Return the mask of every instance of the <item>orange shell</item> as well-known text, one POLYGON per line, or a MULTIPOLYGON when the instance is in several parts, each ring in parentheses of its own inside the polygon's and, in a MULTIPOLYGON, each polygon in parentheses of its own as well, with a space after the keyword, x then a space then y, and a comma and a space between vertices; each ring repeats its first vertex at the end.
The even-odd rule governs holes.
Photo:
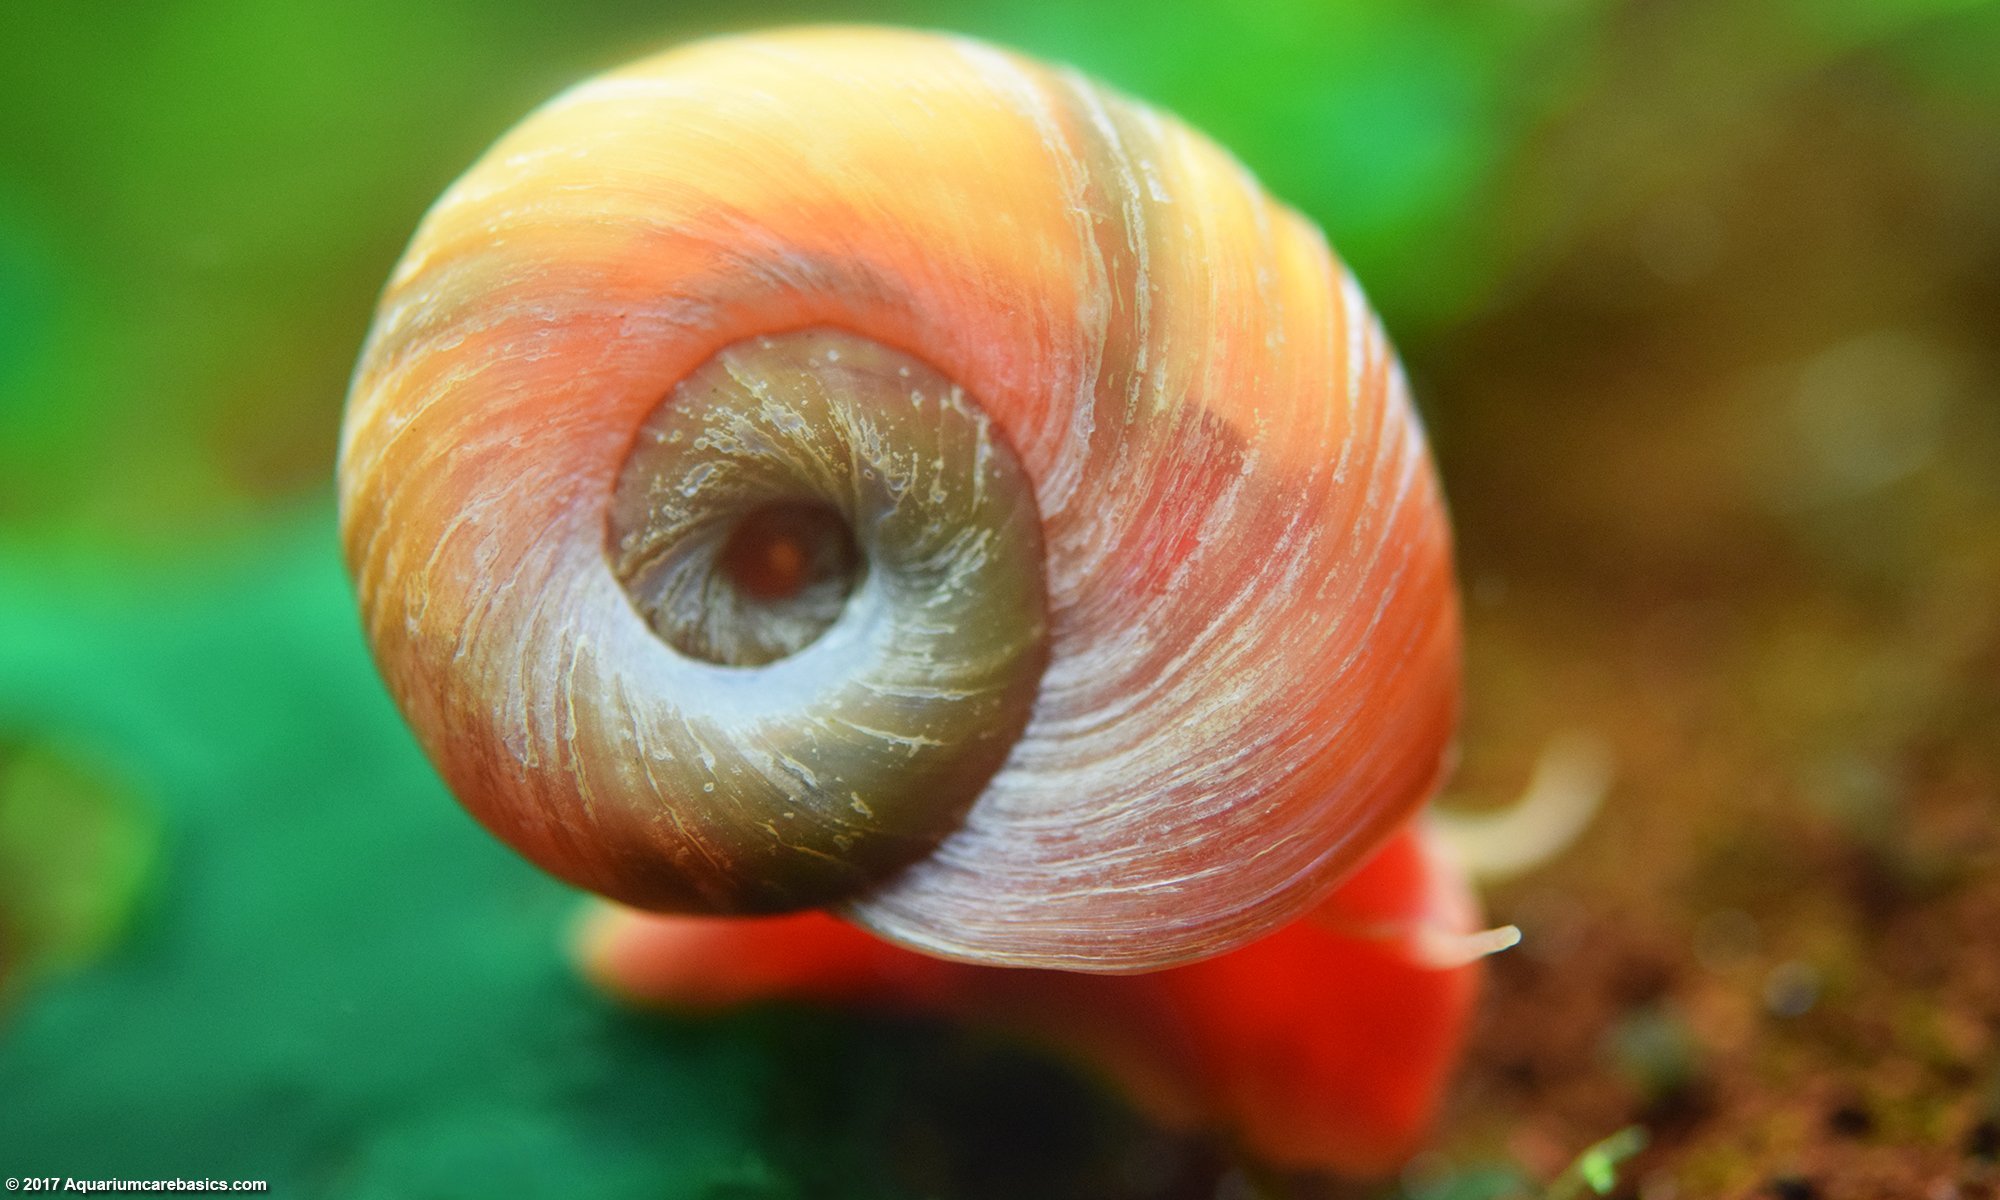
POLYGON ((1437 785, 1457 717, 1459 629, 1445 510, 1401 373, 1359 291, 1309 223, 1267 197, 1237 161, 1179 122, 1080 78, 969 40, 884 30, 825 28, 703 42, 582 83, 502 139, 432 210, 391 280, 353 385, 339 472, 344 540, 377 662, 449 786, 483 822, 556 874, 618 897, 636 854, 699 851, 702 795, 660 794, 646 771, 648 730, 703 700, 648 691, 665 646, 640 622, 605 562, 606 503, 637 429, 675 384, 728 344, 819 325, 847 329, 930 362, 982 406, 1026 468, 1045 543, 1050 658, 1024 736, 935 853, 850 902, 843 915, 915 949, 966 960, 1102 971, 1146 970, 1220 953, 1302 914, 1413 814, 1437 785))

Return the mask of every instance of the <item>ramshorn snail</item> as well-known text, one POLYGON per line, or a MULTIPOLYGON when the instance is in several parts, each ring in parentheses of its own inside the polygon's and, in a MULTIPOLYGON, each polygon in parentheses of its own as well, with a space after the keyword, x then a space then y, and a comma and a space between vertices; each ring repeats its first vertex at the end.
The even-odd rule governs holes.
MULTIPOLYGON (((1422 1097, 1450 1052, 1470 977, 1396 948, 1417 927, 1470 929, 1470 910, 1407 828, 1440 779, 1457 716, 1459 629, 1445 510, 1399 370, 1358 290, 1308 222, 1269 199, 1229 155, 1173 119, 1080 78, 968 40, 883 30, 816 29, 704 42, 580 84, 515 128, 437 202, 389 284, 355 379, 341 447, 342 533, 374 652, 398 702, 456 795, 488 827, 552 873, 626 904, 663 913, 764 914, 823 907, 902 946, 962 962, 1120 974, 1199 964, 1104 988, 1199 987, 1209 960, 1325 907, 1383 918, 1344 929, 1443 988, 1422 1097), (1401 865, 1355 872, 1386 846, 1401 865)), ((849 937, 818 916, 743 926, 743 939, 849 937)), ((1299 1161, 1367 1158, 1300 1139, 1264 1138, 1267 1151, 1299 1161)), ((1310 985, 1338 991, 1351 964, 1334 953, 1310 985)))

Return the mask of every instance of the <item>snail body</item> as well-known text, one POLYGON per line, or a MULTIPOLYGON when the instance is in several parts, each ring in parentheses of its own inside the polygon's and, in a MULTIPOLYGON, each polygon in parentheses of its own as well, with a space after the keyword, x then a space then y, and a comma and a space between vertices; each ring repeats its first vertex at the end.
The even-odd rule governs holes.
POLYGON ((391 279, 356 376, 341 442, 342 535, 378 666, 456 796, 487 826, 553 874, 630 905, 666 912, 766 913, 824 906, 904 946, 965 961, 1103 972, 1150 970, 1216 955, 1298 918, 1407 822, 1437 785, 1457 716, 1458 619, 1443 505, 1402 377, 1362 296, 1309 223, 1270 199, 1229 155, 1175 120, 1078 77, 968 40, 884 30, 813 29, 700 43, 581 84, 516 127, 438 201, 391 279))
POLYGON ((1180 967, 1126 975, 1002 969, 945 961, 898 947, 819 912, 752 921, 648 914, 607 905, 586 927, 578 951, 586 974, 612 994, 635 1003, 697 1013, 777 1000, 941 1017, 1013 1035, 1072 1060, 1114 1086, 1135 1106, 1168 1127, 1217 1132, 1244 1156, 1288 1168, 1373 1176, 1391 1171, 1422 1143, 1456 1060, 1482 977, 1477 957, 1507 943, 1507 931, 1479 931, 1478 910, 1463 873, 1423 821, 1396 835, 1306 916, 1245 948, 1180 967))

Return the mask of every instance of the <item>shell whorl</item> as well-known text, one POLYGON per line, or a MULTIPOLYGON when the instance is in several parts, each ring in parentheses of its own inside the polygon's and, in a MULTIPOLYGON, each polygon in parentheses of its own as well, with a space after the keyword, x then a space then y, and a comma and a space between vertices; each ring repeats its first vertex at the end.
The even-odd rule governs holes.
POLYGON ((512 131, 439 200, 389 284, 350 396, 340 472, 343 539, 378 665, 455 794, 488 826, 564 879, 648 907, 745 912, 838 901, 847 916, 920 950, 978 961, 1113 972, 1166 966, 1223 951, 1296 916, 1357 864, 1435 788, 1457 717, 1458 619, 1443 504, 1399 370, 1360 294, 1311 225, 1269 199, 1233 159, 1174 120, 1076 77, 968 40, 880 30, 816 29, 700 43, 579 85, 512 131), (714 583, 728 520, 790 503, 839 514, 866 563, 742 636, 701 632, 728 592, 714 583), (869 444, 930 486, 993 502, 975 519, 946 501, 913 527, 999 531, 972 556, 988 583, 943 598, 952 615, 927 623, 917 611, 948 571, 906 587, 860 486, 869 444), (678 447, 754 434, 771 453, 743 458, 736 491, 692 478, 678 447), (815 714, 842 694, 870 696, 906 724, 839 742, 815 714), (892 418, 899 369, 925 373, 925 419, 892 418), (796 804, 748 812, 758 777, 796 804), (924 669, 880 687, 867 670, 924 669), (938 711, 903 706, 918 691, 937 694, 938 711))

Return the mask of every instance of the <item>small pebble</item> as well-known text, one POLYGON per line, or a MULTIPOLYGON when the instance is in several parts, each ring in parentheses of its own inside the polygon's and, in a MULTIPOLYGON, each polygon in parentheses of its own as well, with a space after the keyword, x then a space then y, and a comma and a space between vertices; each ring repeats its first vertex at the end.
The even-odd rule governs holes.
POLYGON ((1838 1105, 1827 1114, 1827 1129, 1839 1137, 1858 1139, 1867 1137, 1874 1132, 1875 1124, 1872 1114, 1860 1104, 1851 1102, 1838 1105))
POLYGON ((1818 1189, 1810 1180, 1797 1176, 1780 1176, 1770 1181, 1766 1186, 1766 1192, 1777 1200, 1817 1200, 1820 1194, 1818 1189))
POLYGON ((1776 1016, 1788 1018, 1801 1016, 1812 1008, 1819 998, 1820 982, 1818 973, 1810 964, 1789 960, 1773 968, 1766 977, 1763 992, 1766 1009, 1776 1016))
POLYGON ((1965 1139, 1965 1152, 1968 1156, 1986 1161, 2000 1161, 2000 1120, 1990 1118, 1979 1121, 1972 1126, 1965 1139))

